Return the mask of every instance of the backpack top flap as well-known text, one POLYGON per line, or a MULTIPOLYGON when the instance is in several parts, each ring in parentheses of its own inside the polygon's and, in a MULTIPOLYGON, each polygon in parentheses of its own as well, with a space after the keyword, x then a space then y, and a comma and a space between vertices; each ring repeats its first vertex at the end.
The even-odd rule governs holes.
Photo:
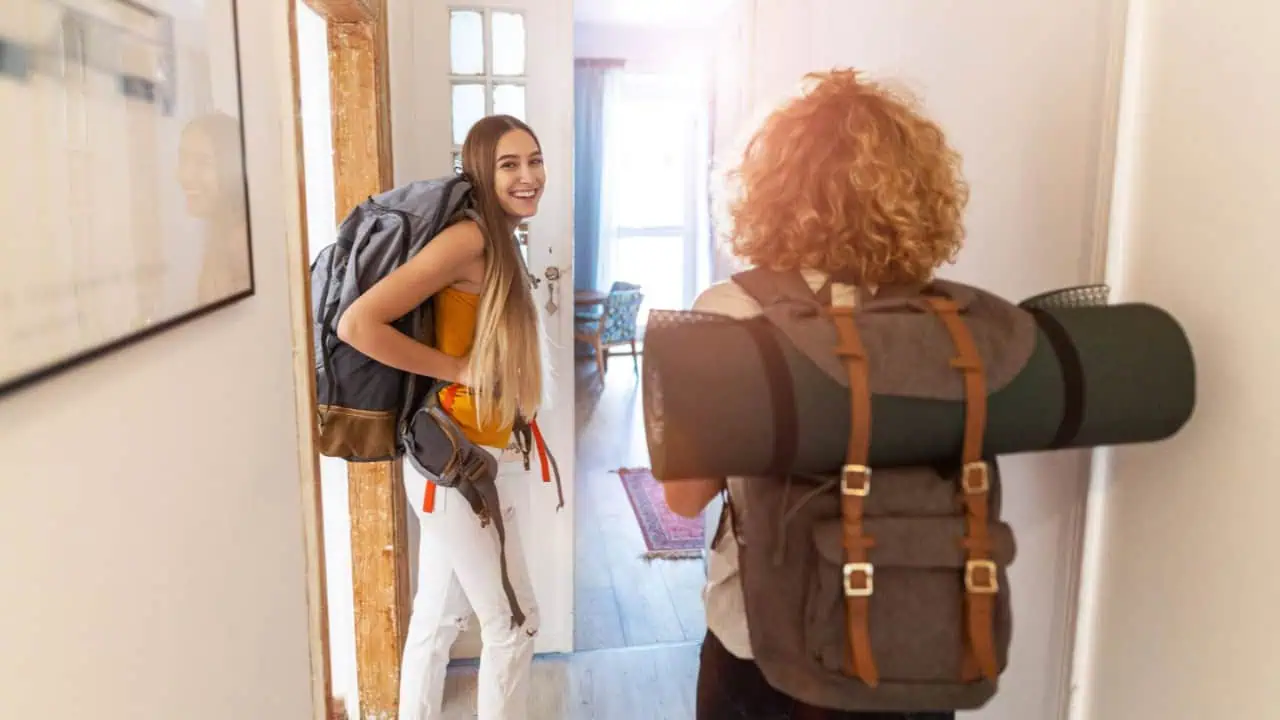
MULTIPOLYGON (((945 327, 929 312, 923 296, 940 295, 953 299, 972 333, 987 376, 988 394, 1002 389, 1025 367, 1035 348, 1038 329, 1030 313, 986 291, 957 282, 936 280, 922 287, 886 287, 861 300, 855 319, 868 354, 870 390, 876 394, 947 400, 963 399, 963 378, 949 365, 953 350, 945 327)), ((754 269, 734 275, 734 281, 763 307, 763 317, 778 328, 796 348, 842 386, 848 386, 848 374, 833 350, 837 341, 835 329, 818 299, 800 273, 754 269)))
POLYGON ((471 186, 461 176, 411 182, 367 199, 352 209, 340 225, 335 243, 320 253, 312 266, 313 306, 318 324, 336 326, 338 319, 356 298, 420 251, 462 213, 471 213, 471 186))
POLYGON ((410 229, 408 256, 413 256, 452 222, 460 212, 467 212, 475 218, 472 208, 471 184, 461 176, 413 181, 370 198, 365 203, 376 209, 401 215, 407 220, 410 229))

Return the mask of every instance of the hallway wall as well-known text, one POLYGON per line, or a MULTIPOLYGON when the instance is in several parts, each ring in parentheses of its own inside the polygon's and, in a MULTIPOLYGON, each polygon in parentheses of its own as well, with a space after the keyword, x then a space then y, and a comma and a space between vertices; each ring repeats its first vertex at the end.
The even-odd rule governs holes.
POLYGON ((1275 411, 1280 385, 1274 366, 1280 354, 1280 321, 1275 318, 1275 213, 1280 204, 1280 95, 1271 76, 1280 29, 1280 5, 1248 0, 1222 0, 1212 3, 1173 3, 1133 0, 1110 275, 1122 299, 1145 300, 1169 309, 1186 327, 1198 360, 1198 408, 1182 434, 1163 445, 1115 450, 1096 491, 1106 512, 1098 548, 1099 582, 1088 606, 1096 608, 1096 622, 1080 651, 1088 651, 1080 720, 1200 720, 1206 718, 1275 717, 1280 703, 1280 613, 1280 577, 1268 567, 1269 553, 1280 544, 1280 525, 1273 516, 1280 499, 1274 468, 1280 464, 1280 420, 1275 411))
MULTIPOLYGON (((291 128, 287 10, 283 3, 239 2, 257 296, 0 400, 0 715, 6 718, 227 720, 231 718, 297 720, 313 717, 299 444, 291 336, 288 240, 297 236, 291 128)), ((0 136, 13 131, 13 114, 0 112, 0 136)), ((226 110, 233 93, 214 93, 213 100, 226 110)), ((41 160, 8 157, 17 167, 41 160)), ((176 178, 163 178, 165 188, 176 187, 176 178)), ((200 88, 184 84, 188 98, 200 88)))

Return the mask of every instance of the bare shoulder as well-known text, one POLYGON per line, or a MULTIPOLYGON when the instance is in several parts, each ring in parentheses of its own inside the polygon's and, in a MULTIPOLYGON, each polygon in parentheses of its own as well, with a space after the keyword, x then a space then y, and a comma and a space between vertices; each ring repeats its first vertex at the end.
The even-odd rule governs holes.
POLYGON ((761 309, 758 303, 740 286, 731 280, 727 280, 713 284, 701 292, 693 304, 692 309, 696 311, 730 316, 738 318, 749 317, 759 314, 761 309))
POLYGON ((483 255, 486 242, 482 230, 474 220, 467 219, 454 223, 441 232, 437 237, 432 240, 432 245, 442 244, 449 252, 472 257, 478 257, 483 255))

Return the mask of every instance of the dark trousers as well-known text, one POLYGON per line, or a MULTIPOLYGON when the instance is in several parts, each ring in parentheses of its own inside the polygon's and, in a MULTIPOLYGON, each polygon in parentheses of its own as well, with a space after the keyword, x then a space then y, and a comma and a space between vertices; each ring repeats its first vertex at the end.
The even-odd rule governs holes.
POLYGON ((954 713, 865 713, 843 712, 816 708, 784 695, 771 686, 753 661, 740 659, 731 654, 709 630, 702 645, 697 689, 696 720, 955 720, 954 713))

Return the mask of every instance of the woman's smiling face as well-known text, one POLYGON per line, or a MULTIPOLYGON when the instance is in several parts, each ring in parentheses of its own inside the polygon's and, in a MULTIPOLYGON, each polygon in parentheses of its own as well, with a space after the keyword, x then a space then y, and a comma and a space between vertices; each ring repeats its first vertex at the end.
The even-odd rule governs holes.
POLYGON ((521 130, 511 130, 502 136, 498 142, 495 162, 494 189, 502 209, 513 219, 524 219, 536 215, 546 178, 541 150, 535 139, 528 133, 521 130))

